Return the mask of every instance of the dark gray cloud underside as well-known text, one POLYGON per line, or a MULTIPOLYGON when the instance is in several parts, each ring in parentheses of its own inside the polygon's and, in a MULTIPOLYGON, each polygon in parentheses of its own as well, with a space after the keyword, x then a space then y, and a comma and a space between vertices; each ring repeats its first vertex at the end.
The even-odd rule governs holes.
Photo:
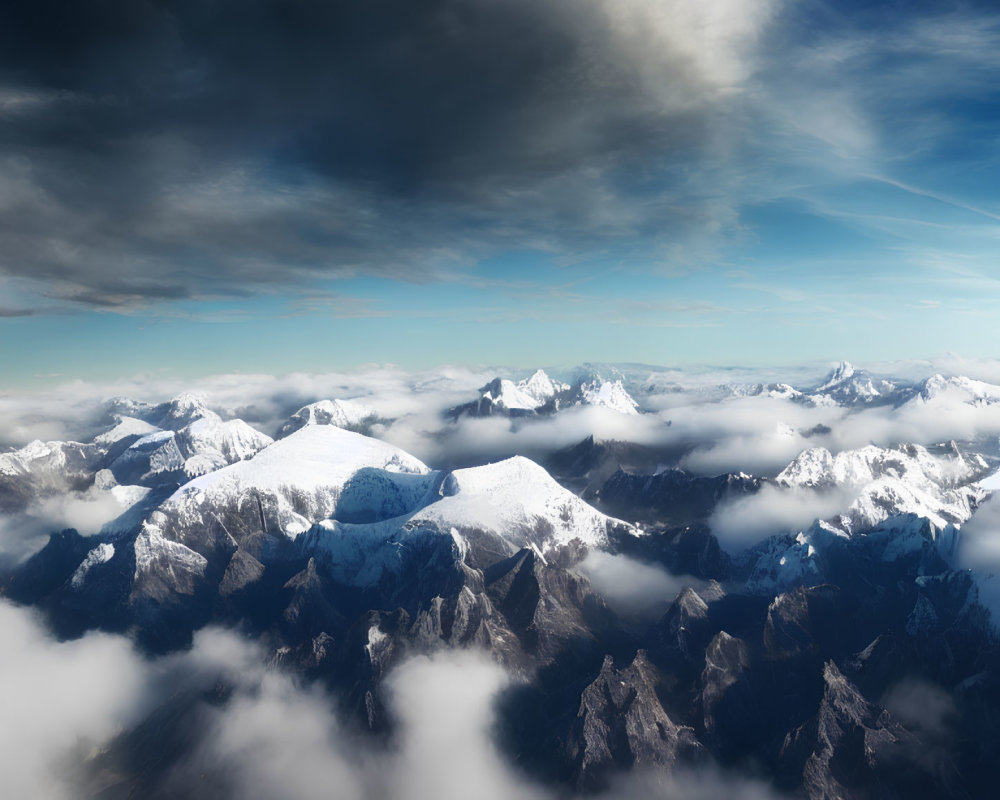
POLYGON ((474 0, 383 0, 367 3, 271 0, 168 2, 103 1, 91 3, 42 2, 3 5, 0 15, 0 193, 6 211, 0 222, 0 270, 45 282, 47 294, 103 306, 216 294, 362 269, 423 280, 446 260, 467 260, 499 246, 581 247, 603 239, 646 234, 714 216, 702 200, 652 203, 648 190, 651 172, 680 187, 686 182, 681 165, 693 164, 711 141, 718 81, 690 50, 626 17, 613 4, 474 0))

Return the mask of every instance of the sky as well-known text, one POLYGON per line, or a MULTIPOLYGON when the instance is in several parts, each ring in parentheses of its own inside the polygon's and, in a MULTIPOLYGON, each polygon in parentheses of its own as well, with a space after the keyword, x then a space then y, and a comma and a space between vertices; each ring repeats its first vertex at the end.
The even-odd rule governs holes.
POLYGON ((150 370, 182 377, 230 371, 282 372, 352 368, 377 362, 422 370, 440 364, 532 366, 615 360, 656 364, 769 365, 846 358, 859 362, 952 354, 991 357, 1000 307, 1000 14, 995 2, 824 2, 814 0, 377 0, 360 4, 325 0, 38 0, 0 7, 0 368, 6 388, 77 378, 113 378, 150 370))

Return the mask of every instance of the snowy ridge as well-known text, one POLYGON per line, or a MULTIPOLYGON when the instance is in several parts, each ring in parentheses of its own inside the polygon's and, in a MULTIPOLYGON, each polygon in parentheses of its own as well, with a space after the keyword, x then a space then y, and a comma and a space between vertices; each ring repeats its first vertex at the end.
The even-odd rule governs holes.
POLYGON ((620 526, 634 533, 635 529, 627 523, 605 516, 557 484, 542 467, 523 457, 515 457, 497 463, 455 471, 445 476, 435 500, 412 514, 367 525, 359 525, 324 519, 300 539, 304 551, 321 559, 328 571, 343 583, 364 586, 375 584, 385 573, 400 570, 412 548, 426 546, 446 535, 456 555, 463 558, 469 549, 468 541, 486 534, 506 543, 508 554, 530 546, 544 561, 544 553, 575 541, 588 548, 607 545, 609 526, 620 526))
POLYGON ((843 492, 849 503, 844 512, 823 521, 816 521, 808 530, 800 532, 790 544, 784 539, 772 539, 747 556, 755 561, 747 586, 752 591, 767 593, 819 580, 823 550, 833 541, 853 539, 877 548, 879 558, 891 562, 931 546, 939 549, 943 558, 950 557, 958 527, 969 519, 989 492, 978 482, 989 466, 980 455, 966 456, 953 447, 950 455, 934 456, 924 447, 908 445, 890 449, 871 446, 834 455, 821 447, 802 452, 776 479, 777 484, 807 490, 843 492))
POLYGON ((581 401, 585 404, 608 408, 622 414, 633 415, 638 415, 638 403, 626 392, 621 379, 611 381, 596 381, 582 384, 580 388, 581 396, 581 401))
POLYGON ((979 407, 993 405, 1000 402, 1000 386, 995 385, 965 377, 951 377, 947 378, 937 373, 923 382, 917 395, 911 402, 934 403, 942 403, 957 400, 966 404, 979 407))
POLYGON ((179 431, 177 437, 182 451, 187 457, 184 463, 184 471, 189 476, 195 476, 216 470, 223 466, 248 459, 272 443, 271 438, 256 430, 240 419, 223 422, 216 414, 210 412, 179 431))
POLYGON ((570 390, 570 385, 552 379, 542 370, 538 368, 528 379, 520 381, 516 386, 519 391, 535 400, 537 406, 543 405, 558 394, 570 390))
POLYGON ((568 390, 570 386, 552 380, 545 372, 539 369, 530 377, 517 383, 507 379, 496 379, 482 389, 482 398, 503 409, 518 411, 533 411, 543 406, 558 394, 568 390))
POLYGON ((988 468, 986 461, 978 455, 967 458, 953 448, 951 457, 936 457, 921 445, 902 445, 896 448, 884 448, 871 445, 862 448, 840 452, 835 456, 826 448, 813 448, 803 451, 775 479, 778 484, 802 487, 861 486, 883 477, 899 479, 918 486, 955 486, 970 482, 981 476, 988 468))
POLYGON ((158 432, 158 428, 139 418, 128 416, 118 416, 115 426, 95 437, 93 441, 96 445, 110 447, 130 437, 140 437, 158 432))
POLYGON ((63 491, 71 487, 73 482, 90 475, 95 466, 99 454, 94 446, 75 442, 45 442, 34 440, 18 450, 0 454, 0 481, 13 486, 30 487, 31 494, 38 494, 50 491, 63 491))
POLYGON ((608 543, 608 524, 619 524, 631 529, 627 524, 604 515, 562 487, 539 465, 524 457, 514 457, 494 464, 454 471, 446 477, 441 490, 445 496, 412 517, 415 523, 432 523, 442 530, 487 530, 504 538, 517 548, 535 544, 543 551, 577 540, 590 548, 608 543))
POLYGON ((158 428, 140 419, 120 417, 118 425, 96 438, 107 448, 134 435, 140 435, 110 465, 115 475, 127 481, 146 482, 167 481, 178 475, 192 477, 210 472, 235 462, 249 458, 272 442, 270 438, 239 419, 224 422, 219 415, 203 406, 198 396, 181 396, 180 400, 171 401, 162 416, 176 425, 190 418, 190 422, 176 429, 158 428))
POLYGON ((283 438, 308 425, 331 425, 342 428, 359 427, 377 417, 377 412, 371 407, 358 401, 333 399, 320 401, 306 405, 296 411, 280 429, 278 438, 283 438))
POLYGON ((367 503, 379 503, 378 515, 397 516, 416 507, 431 488, 434 477, 426 465, 402 451, 386 443, 332 426, 308 426, 262 450, 252 458, 195 478, 178 489, 159 509, 158 527, 175 534, 205 526, 228 511, 238 510, 248 501, 259 502, 268 517, 263 523, 293 538, 316 523, 337 513, 364 510, 367 503))
POLYGON ((910 514, 927 519, 939 529, 968 520, 977 506, 986 497, 986 491, 976 482, 989 467, 980 455, 965 457, 954 447, 951 456, 935 456, 922 446, 906 445, 890 449, 870 446, 833 455, 825 448, 815 448, 803 452, 776 477, 777 484, 791 487, 845 490, 855 498, 845 512, 829 522, 849 534, 866 531, 895 515, 910 514))
POLYGON ((834 369, 828 376, 824 383, 817 387, 816 392, 822 392, 840 384, 850 379, 855 376, 856 371, 854 367, 850 362, 843 361, 838 363, 834 369))
POLYGON ((89 572, 95 566, 106 563, 114 556, 115 550, 114 545, 109 543, 102 543, 90 550, 84 560, 74 572, 70 580, 70 584, 73 588, 78 589, 82 587, 89 572))
POLYGON ((883 404, 896 402, 900 399, 902 390, 893 382, 873 376, 863 370, 856 369, 851 363, 845 361, 838 364, 822 384, 801 399, 808 404, 819 406, 843 406, 847 407, 883 404))

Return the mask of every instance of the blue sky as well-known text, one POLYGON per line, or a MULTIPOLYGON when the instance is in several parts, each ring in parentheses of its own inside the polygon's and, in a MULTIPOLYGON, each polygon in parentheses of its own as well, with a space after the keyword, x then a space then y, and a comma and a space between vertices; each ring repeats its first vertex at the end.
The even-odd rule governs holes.
POLYGON ((600 361, 765 365, 846 358, 861 361, 930 357, 949 351, 972 357, 996 356, 993 335, 1000 306, 1000 11, 988 4, 821 3, 768 0, 585 0, 572 16, 559 4, 442 0, 366 21, 333 17, 319 3, 302 2, 303 25, 263 0, 245 7, 221 2, 214 18, 197 17, 185 4, 152 4, 148 18, 113 2, 100 10, 115 19, 74 20, 12 11, 0 71, 0 111, 9 133, 0 140, 0 360, 8 385, 163 370, 183 376, 225 371, 323 370, 379 361, 421 368, 446 363, 528 366, 600 361), (362 31, 368 43, 332 57, 336 43, 362 31), (505 25, 532 32, 513 45, 505 25))

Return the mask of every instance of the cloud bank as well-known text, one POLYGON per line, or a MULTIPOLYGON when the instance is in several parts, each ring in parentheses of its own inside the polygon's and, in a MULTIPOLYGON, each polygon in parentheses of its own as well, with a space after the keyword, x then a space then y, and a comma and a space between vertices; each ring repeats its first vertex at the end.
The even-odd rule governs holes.
MULTIPOLYGON (((155 785, 146 787, 153 797, 179 796, 230 798, 310 800, 335 796, 344 800, 461 800, 473 793, 488 800, 522 797, 531 800, 555 800, 557 794, 519 774, 504 758, 492 740, 493 702, 510 678, 482 653, 462 651, 413 658, 397 667, 386 679, 387 705, 396 722, 396 733, 387 745, 357 732, 337 716, 335 701, 316 686, 301 686, 291 675, 267 666, 259 646, 223 629, 206 629, 196 635, 192 650, 148 661, 137 655, 124 637, 95 634, 67 643, 54 642, 30 612, 0 602, 0 633, 5 645, 0 656, 0 696, 6 720, 0 731, 0 791, 4 796, 77 800, 108 787, 109 774, 92 771, 112 737, 129 730, 162 702, 175 702, 224 684, 233 688, 225 702, 202 703, 184 713, 197 715, 196 736, 155 785)), ((758 800, 776 797, 765 785, 707 767, 697 772, 670 776, 654 773, 621 776, 604 799, 637 797, 690 798, 729 796, 758 800)))

